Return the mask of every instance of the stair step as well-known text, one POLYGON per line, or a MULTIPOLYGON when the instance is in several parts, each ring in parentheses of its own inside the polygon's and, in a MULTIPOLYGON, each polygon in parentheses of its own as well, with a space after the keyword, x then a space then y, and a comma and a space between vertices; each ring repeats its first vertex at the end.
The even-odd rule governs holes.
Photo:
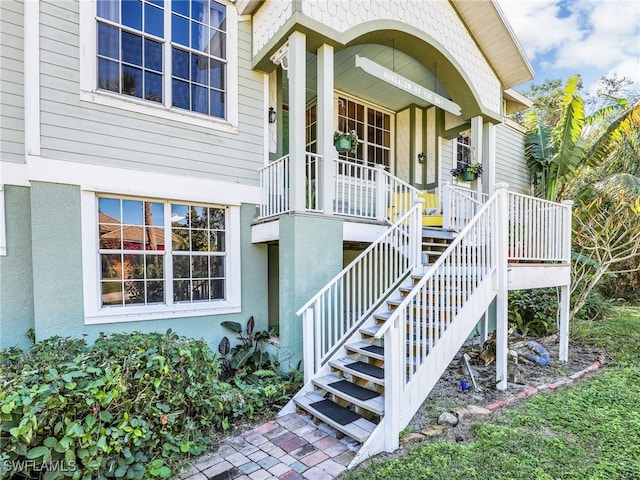
POLYGON ((349 351, 367 356, 374 359, 380 360, 384 360, 384 348, 380 346, 374 345, 368 342, 362 341, 345 345, 345 348, 349 351))
POLYGON ((323 390, 350 402, 354 405, 358 406, 378 415, 384 415, 384 396, 378 392, 359 386, 333 374, 330 374, 313 380, 314 385, 323 390))
POLYGON ((355 377, 363 379, 378 385, 384 385, 384 369, 361 361, 355 361, 349 357, 344 357, 329 362, 331 367, 342 371, 355 377))
POLYGON ((325 399, 317 391, 294 399, 297 406, 303 409, 313 416, 335 429, 361 443, 366 440, 376 427, 375 424, 363 418, 356 413, 330 401, 325 399), (319 405, 313 406, 313 403, 323 402, 324 407, 322 412, 318 409, 319 405), (340 417, 345 417, 354 418, 355 420, 345 423, 340 417))
POLYGON ((427 228, 423 227, 422 232, 423 237, 429 237, 452 241, 455 238, 456 234, 450 230, 439 229, 431 228, 427 228))

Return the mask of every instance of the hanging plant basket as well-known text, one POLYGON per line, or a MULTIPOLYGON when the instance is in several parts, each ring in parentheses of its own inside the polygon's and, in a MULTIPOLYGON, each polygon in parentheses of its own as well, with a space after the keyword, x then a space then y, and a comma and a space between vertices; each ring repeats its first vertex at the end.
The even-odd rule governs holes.
POLYGON ((341 153, 353 152, 356 148, 357 144, 357 136, 354 130, 347 132, 342 132, 336 131, 334 134, 334 145, 337 151, 341 153))
POLYGON ((462 174, 462 180, 465 181, 472 181, 476 179, 477 178, 477 174, 473 172, 468 171, 464 171, 462 174))

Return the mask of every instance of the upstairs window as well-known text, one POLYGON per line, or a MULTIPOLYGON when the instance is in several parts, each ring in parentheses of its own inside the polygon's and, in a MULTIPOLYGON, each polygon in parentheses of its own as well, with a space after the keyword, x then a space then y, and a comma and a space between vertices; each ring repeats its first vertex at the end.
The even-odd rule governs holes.
POLYGON ((458 135, 456 142, 456 157, 457 163, 456 167, 461 168, 472 163, 472 157, 470 137, 467 135, 458 135))
POLYGON ((98 89, 138 98, 146 101, 186 110, 213 117, 226 119, 228 115, 227 7, 223 3, 213 0, 97 0, 97 85, 98 89))

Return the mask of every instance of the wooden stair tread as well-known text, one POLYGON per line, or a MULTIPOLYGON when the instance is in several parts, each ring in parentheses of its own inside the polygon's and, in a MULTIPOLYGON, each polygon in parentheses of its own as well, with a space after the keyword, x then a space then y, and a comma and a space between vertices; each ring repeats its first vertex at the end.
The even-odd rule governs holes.
MULTIPOLYGON (((377 425, 363 418, 359 414, 354 414, 359 418, 352 422, 343 425, 313 407, 311 404, 325 400, 319 393, 313 392, 294 399, 295 404, 323 422, 357 441, 363 443, 375 429, 377 425)), ((337 408, 344 408, 336 404, 337 408)))
POLYGON ((358 390, 371 395, 375 394, 374 397, 366 400, 354 397, 344 390, 344 388, 338 383, 347 381, 346 380, 333 374, 330 374, 313 380, 314 385, 324 390, 350 402, 351 403, 379 415, 384 415, 384 397, 379 393, 352 383, 350 388, 354 390, 358 390))
POLYGON ((350 351, 357 353, 359 353, 378 360, 383 360, 384 358, 383 348, 364 341, 360 341, 345 345, 345 348, 350 351))
POLYGON ((378 385, 384 385, 384 369, 370 364, 366 364, 363 362, 357 362, 349 357, 345 357, 328 362, 330 366, 356 377, 366 380, 378 385))

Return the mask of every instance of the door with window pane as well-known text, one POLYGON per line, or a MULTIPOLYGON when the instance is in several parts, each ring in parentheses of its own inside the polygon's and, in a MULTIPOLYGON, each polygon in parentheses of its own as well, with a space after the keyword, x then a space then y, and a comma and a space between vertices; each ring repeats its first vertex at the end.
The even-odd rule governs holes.
POLYGON ((345 131, 355 130, 358 137, 358 145, 354 152, 340 153, 339 158, 368 166, 384 165, 386 170, 390 170, 392 145, 391 140, 391 126, 392 120, 391 115, 372 106, 341 96, 338 99, 338 130, 345 131))

